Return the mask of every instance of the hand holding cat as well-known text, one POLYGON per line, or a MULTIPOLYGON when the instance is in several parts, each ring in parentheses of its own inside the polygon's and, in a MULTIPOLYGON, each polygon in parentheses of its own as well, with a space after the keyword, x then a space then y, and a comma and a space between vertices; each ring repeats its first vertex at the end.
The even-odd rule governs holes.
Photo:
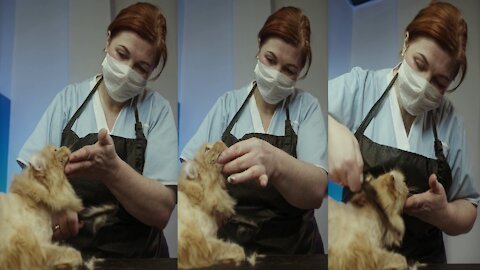
POLYGON ((118 168, 120 159, 116 153, 114 144, 112 139, 105 129, 101 129, 98 134, 98 140, 95 144, 82 147, 82 148, 72 153, 69 158, 69 161, 65 168, 65 172, 68 176, 77 175, 89 175, 87 176, 103 180, 114 179, 118 168))
POLYGON ((67 212, 62 212, 52 217, 53 232, 52 239, 54 241, 59 241, 68 239, 68 238, 76 236, 81 228, 83 227, 83 223, 78 221, 78 214, 73 211, 65 211, 67 212))
POLYGON ((267 186, 269 180, 273 175, 276 170, 275 153, 279 150, 266 141, 256 138, 250 138, 250 139, 243 141, 237 143, 222 152, 218 159, 219 163, 224 164, 223 173, 230 175, 227 179, 229 183, 236 184, 252 180, 257 180, 263 187, 267 186))
POLYGON ((363 161, 357 140, 350 130, 343 125, 337 122, 333 117, 329 116, 328 119, 328 149, 329 177, 330 179, 347 187, 354 192, 360 191, 361 184, 363 181, 363 161))
POLYGON ((429 178, 429 183, 430 189, 423 193, 413 195, 406 200, 404 207, 404 211, 408 214, 419 218, 427 222, 432 223, 436 220, 440 220, 441 216, 446 214, 448 203, 445 191, 443 185, 439 183, 435 174, 432 174, 429 178))

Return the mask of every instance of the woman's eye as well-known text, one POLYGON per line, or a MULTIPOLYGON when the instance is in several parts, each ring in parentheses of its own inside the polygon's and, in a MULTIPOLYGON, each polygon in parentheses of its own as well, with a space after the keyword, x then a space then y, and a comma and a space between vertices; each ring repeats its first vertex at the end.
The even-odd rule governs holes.
POLYGON ((438 89, 443 90, 441 89, 446 89, 448 86, 448 82, 446 82, 442 80, 436 80, 433 83, 438 89))
POLYGON ((426 67, 424 63, 420 61, 415 61, 416 65, 418 69, 418 70, 423 71, 427 68, 426 67))
POLYGON ((270 58, 267 57, 266 59, 269 64, 272 65, 276 64, 274 59, 270 58))
POLYGON ((137 66, 136 69, 140 74, 144 75, 148 73, 148 71, 145 67, 139 66, 137 66))
POLYGON ((296 71, 286 68, 288 69, 283 69, 282 73, 286 74, 288 76, 292 76, 296 75, 296 71))
POLYGON ((141 74, 145 74, 146 72, 146 70, 140 67, 137 68, 137 69, 141 74))
POLYGON ((118 56, 119 54, 120 59, 124 60, 127 59, 128 59, 128 55, 126 53, 119 51, 117 51, 118 56))

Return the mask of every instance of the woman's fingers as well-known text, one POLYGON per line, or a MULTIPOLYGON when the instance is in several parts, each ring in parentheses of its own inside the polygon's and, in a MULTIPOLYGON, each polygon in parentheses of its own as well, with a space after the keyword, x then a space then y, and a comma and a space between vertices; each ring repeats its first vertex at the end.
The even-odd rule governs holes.
POLYGON ((230 175, 227 179, 228 182, 232 184, 238 184, 246 182, 252 180, 258 180, 259 182, 262 186, 266 186, 268 182, 268 177, 266 173, 265 167, 261 165, 254 165, 239 173, 234 174, 230 175))

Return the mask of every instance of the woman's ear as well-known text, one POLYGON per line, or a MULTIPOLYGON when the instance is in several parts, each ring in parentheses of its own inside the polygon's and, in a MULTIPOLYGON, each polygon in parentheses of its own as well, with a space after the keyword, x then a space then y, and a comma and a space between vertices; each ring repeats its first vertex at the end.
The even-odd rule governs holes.
POLYGON ((409 32, 407 30, 405 33, 404 43, 403 41, 403 46, 401 54, 402 57, 404 57, 406 50, 408 47, 409 36, 409 32))
POLYGON ((111 39, 111 31, 109 31, 111 30, 107 31, 106 43, 104 51, 107 52, 107 49, 110 43, 111 39))

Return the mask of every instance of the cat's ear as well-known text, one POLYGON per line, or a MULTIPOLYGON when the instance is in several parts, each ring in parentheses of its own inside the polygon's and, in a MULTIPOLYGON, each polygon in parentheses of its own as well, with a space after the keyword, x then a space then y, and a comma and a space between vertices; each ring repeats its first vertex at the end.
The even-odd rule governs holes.
POLYGON ((196 163, 192 161, 186 161, 184 165, 184 170, 186 174, 188 180, 189 179, 194 179, 198 177, 198 169, 196 163))
POLYGON ((31 156, 29 163, 32 168, 37 171, 41 171, 45 170, 46 166, 46 162, 44 158, 39 154, 38 153, 31 156))

